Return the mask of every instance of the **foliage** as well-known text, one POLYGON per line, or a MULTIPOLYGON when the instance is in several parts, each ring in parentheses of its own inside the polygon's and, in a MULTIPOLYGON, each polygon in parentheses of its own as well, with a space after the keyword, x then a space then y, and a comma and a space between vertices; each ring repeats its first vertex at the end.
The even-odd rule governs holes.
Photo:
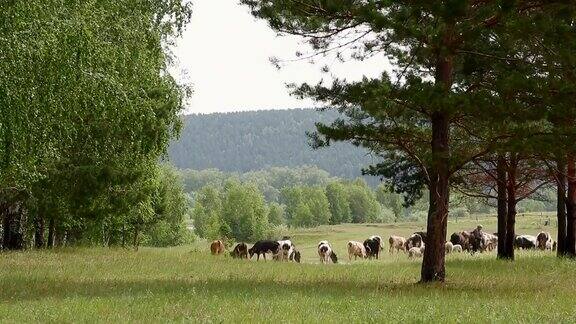
POLYGON ((329 202, 331 215, 331 219, 330 223, 333 224, 348 223, 352 221, 351 214, 350 204, 349 200, 348 193, 344 184, 338 182, 334 182, 326 185, 326 195, 329 202))
POLYGON ((350 206, 352 222, 355 223, 366 223, 381 222, 382 220, 380 216, 381 208, 373 192, 362 182, 357 182, 347 188, 348 190, 348 197, 350 206))
POLYGON ((336 113, 322 113, 312 109, 293 109, 289 110, 278 110, 183 116, 184 126, 180 138, 172 143, 169 149, 170 161, 179 168, 200 170, 216 168, 223 171, 245 173, 251 171, 264 169, 270 166, 296 168, 306 165, 311 165, 327 171, 332 175, 351 179, 361 176, 360 170, 372 161, 366 154, 365 150, 343 143, 327 150, 316 152, 309 147, 306 136, 306 131, 312 131, 316 122, 329 123, 337 117, 336 113))
MULTIPOLYGON (((253 184, 244 184, 232 178, 221 189, 211 186, 207 186, 201 189, 196 198, 193 209, 192 216, 197 235, 210 239, 219 239, 223 238, 234 239, 238 241, 253 241, 265 238, 270 226, 268 219, 269 214, 263 195, 253 184)), ((273 208, 281 208, 277 203, 273 208)))
POLYGON ((391 192, 384 186, 380 185, 376 190, 375 195, 376 193, 376 198, 380 203, 381 205, 386 207, 393 213, 394 217, 394 221, 398 222, 402 218, 404 209, 402 204, 403 200, 401 195, 391 192))
POLYGON ((145 228, 143 233, 144 237, 143 244, 150 246, 174 246, 189 243, 193 238, 191 231, 187 229, 184 222, 190 217, 191 207, 189 199, 184 192, 182 182, 175 170, 167 166, 162 166, 160 170, 155 191, 152 196, 152 202, 153 218, 145 228))
POLYGON ((3 16, 0 26, 0 123, 0 201, 3 220, 12 225, 4 228, 3 238, 18 235, 29 244, 32 232, 36 232, 36 245, 42 248, 46 222, 49 240, 46 245, 80 242, 111 244, 124 243, 128 231, 132 231, 135 244, 143 228, 157 221, 158 211, 154 209, 158 187, 158 161, 165 153, 170 139, 178 133, 181 123, 178 115, 188 90, 177 84, 167 71, 168 58, 166 50, 190 18, 191 5, 175 0, 133 1, 124 0, 84 1, 31 1, 3 1, 0 5, 3 16), (19 215, 7 213, 14 206, 21 206, 19 215))
POLYGON ((271 225, 280 225, 285 223, 285 211, 284 206, 279 204, 275 202, 273 202, 269 204, 268 209, 268 219, 271 225))

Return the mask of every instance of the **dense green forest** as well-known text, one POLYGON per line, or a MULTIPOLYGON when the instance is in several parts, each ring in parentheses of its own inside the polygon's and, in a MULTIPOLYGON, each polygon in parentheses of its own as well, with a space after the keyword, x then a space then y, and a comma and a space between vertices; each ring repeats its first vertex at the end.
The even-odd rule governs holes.
MULTIPOLYGON (((419 199, 412 205, 406 207, 403 195, 390 192, 389 188, 383 183, 373 189, 362 179, 349 180, 331 176, 325 171, 315 167, 288 168, 284 167, 274 167, 245 173, 233 172, 225 172, 214 169, 196 171, 198 170, 180 170, 185 189, 188 193, 194 207, 191 216, 196 232, 199 236, 212 239, 221 238, 248 241, 253 241, 258 239, 279 237, 286 233, 286 227, 311 227, 328 224, 355 223, 372 223, 413 221, 418 222, 425 221, 429 202, 426 195, 419 199)), ((468 217, 475 214, 494 214, 496 202, 492 199, 482 199, 454 193, 451 198, 452 207, 449 216, 454 219, 468 217)), ((554 211, 556 207, 555 193, 551 188, 543 188, 530 199, 523 199, 518 206, 518 213, 554 211)))
MULTIPOLYGON (((361 170, 373 162, 366 150, 347 143, 337 143, 330 147, 314 151, 310 146, 306 133, 314 131, 316 122, 327 123, 331 122, 339 115, 332 111, 321 112, 313 109, 294 109, 292 110, 275 110, 211 114, 205 115, 189 115, 183 117, 183 129, 179 138, 170 145, 169 152, 170 160, 176 167, 200 170, 214 168, 219 170, 244 172, 277 166, 297 167, 305 165, 316 166, 327 171, 332 175, 351 179, 361 176, 361 170)), ((376 183, 376 177, 366 178, 372 185, 376 183)))
POLYGON ((155 1, 114 0, 92 1, 30 1, 0 1, 0 140, 0 187, 1 247, 10 250, 33 247, 40 248, 80 244, 85 245, 174 245, 187 241, 190 236, 183 223, 189 212, 189 205, 178 176, 173 169, 157 162, 165 155, 170 139, 177 135, 181 125, 179 116, 189 92, 187 87, 176 83, 168 71, 170 41, 179 36, 191 17, 191 4, 184 4, 177 0, 155 1))

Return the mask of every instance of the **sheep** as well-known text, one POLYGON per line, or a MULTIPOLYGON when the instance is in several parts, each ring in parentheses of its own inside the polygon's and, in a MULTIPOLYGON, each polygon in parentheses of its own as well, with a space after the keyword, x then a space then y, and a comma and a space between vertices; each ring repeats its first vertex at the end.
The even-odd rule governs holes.
POLYGON ((453 252, 453 250, 454 246, 452 242, 448 241, 446 242, 445 243, 445 254, 449 254, 453 252))
POLYGON ((409 249, 408 253, 408 257, 411 258, 418 258, 422 257, 422 248, 420 247, 413 247, 409 249))

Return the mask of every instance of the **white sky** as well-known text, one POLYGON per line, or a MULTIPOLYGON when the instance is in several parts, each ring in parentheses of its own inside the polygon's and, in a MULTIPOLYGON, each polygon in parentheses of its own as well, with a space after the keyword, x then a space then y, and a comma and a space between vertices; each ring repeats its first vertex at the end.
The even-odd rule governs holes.
POLYGON ((174 50, 177 61, 172 73, 181 81, 193 84, 194 93, 185 113, 204 113, 267 109, 278 109, 312 107, 313 103, 307 100, 299 100, 289 95, 285 83, 316 82, 322 79, 330 79, 330 75, 321 72, 320 68, 325 65, 329 66, 333 75, 351 80, 360 79, 363 75, 376 76, 390 66, 382 55, 363 62, 356 61, 341 63, 333 58, 327 58, 312 64, 305 61, 291 62, 278 71, 268 60, 273 56, 283 59, 293 59, 296 51, 306 52, 307 48, 300 39, 292 36, 279 37, 267 25, 265 21, 257 20, 251 16, 247 7, 239 5, 237 0, 193 0, 193 14, 191 22, 174 50))

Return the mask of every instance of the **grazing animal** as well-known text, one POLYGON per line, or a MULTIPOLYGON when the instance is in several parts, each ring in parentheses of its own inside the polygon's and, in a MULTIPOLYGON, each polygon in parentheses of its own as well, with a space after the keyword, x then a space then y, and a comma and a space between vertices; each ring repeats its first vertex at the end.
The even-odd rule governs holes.
POLYGON ((337 257, 333 250, 332 251, 331 245, 327 242, 329 241, 320 241, 318 245, 318 254, 320 258, 321 263, 326 264, 331 262, 332 261, 333 263, 337 263, 337 257))
POLYGON ((450 238, 450 242, 455 246, 456 245, 460 245, 462 249, 466 247, 467 250, 469 240, 468 239, 469 236, 467 232, 463 231, 464 232, 456 232, 452 234, 450 238))
POLYGON ((301 259, 301 253, 297 250, 294 248, 292 253, 291 253, 289 258, 290 260, 295 262, 300 263, 301 259))
POLYGON ((357 241, 349 241, 347 245, 348 249, 349 260, 351 260, 353 255, 356 261, 357 257, 366 258, 367 256, 366 250, 363 244, 357 241))
POLYGON ((383 241, 382 240, 381 236, 377 235, 374 235, 368 238, 372 240, 377 240, 379 243, 379 251, 381 251, 383 247, 382 244, 383 241))
POLYGON ((553 246, 553 240, 550 234, 546 232, 540 232, 537 236, 537 248, 541 250, 552 250, 553 246))
POLYGON ((535 236, 529 235, 520 235, 515 237, 514 244, 515 247, 521 249, 532 249, 536 248, 537 244, 537 239, 535 236))
POLYGON ((454 244, 452 250, 452 252, 457 253, 455 252, 461 253, 463 250, 462 246, 459 244, 454 244))
POLYGON ((401 250, 405 252, 406 252, 406 246, 405 248, 406 240, 404 237, 398 236, 390 236, 389 241, 389 245, 390 245, 389 249, 389 253, 393 253, 395 249, 397 252, 401 250))
POLYGON ((280 248, 280 244, 276 241, 266 240, 260 240, 255 243, 248 251, 251 259, 255 253, 257 256, 257 260, 259 260, 260 254, 262 254, 264 258, 265 261, 266 259, 266 253, 271 253, 274 255, 278 254, 280 248))
POLYGON ((449 254, 452 253, 453 249, 453 243, 449 241, 447 242, 445 242, 445 254, 449 254))
POLYGON ((423 253, 421 248, 419 247, 413 247, 409 249, 408 253, 408 257, 410 258, 419 257, 417 258, 422 257, 422 253, 423 253))
POLYGON ((557 241, 554 241, 553 243, 552 250, 555 251, 557 250, 557 241))
POLYGON ((482 230, 482 225, 478 225, 476 229, 475 229, 470 232, 469 243, 471 250, 471 252, 478 252, 478 251, 482 252, 483 250, 483 241, 484 233, 482 230))
POLYGON ((426 242, 427 240, 427 232, 423 231, 416 231, 418 232, 414 232, 413 234, 417 234, 421 237, 423 242, 426 242))
POLYGON ((405 245, 405 249, 409 251, 412 247, 421 247, 423 244, 423 240, 420 234, 414 233, 416 234, 411 235, 406 241, 405 245))
POLYGON ((491 251, 497 248, 498 244, 498 238, 496 235, 488 233, 483 233, 483 235, 482 246, 483 250, 491 251))
POLYGON ((230 254, 233 258, 248 259, 248 248, 246 244, 247 243, 240 242, 242 243, 238 243, 230 253, 230 254))
POLYGON ((216 240, 212 242, 210 246, 210 250, 212 255, 219 255, 223 253, 224 253, 225 248, 224 243, 220 240, 216 240))
POLYGON ((363 244, 365 248, 367 256, 370 258, 374 257, 378 260, 380 248, 380 240, 377 238, 369 238, 364 241, 363 244))
POLYGON ((289 260, 289 256, 292 254, 294 247, 293 243, 289 239, 286 239, 278 241, 280 248, 277 255, 275 255, 275 259, 279 261, 287 261, 289 260))

